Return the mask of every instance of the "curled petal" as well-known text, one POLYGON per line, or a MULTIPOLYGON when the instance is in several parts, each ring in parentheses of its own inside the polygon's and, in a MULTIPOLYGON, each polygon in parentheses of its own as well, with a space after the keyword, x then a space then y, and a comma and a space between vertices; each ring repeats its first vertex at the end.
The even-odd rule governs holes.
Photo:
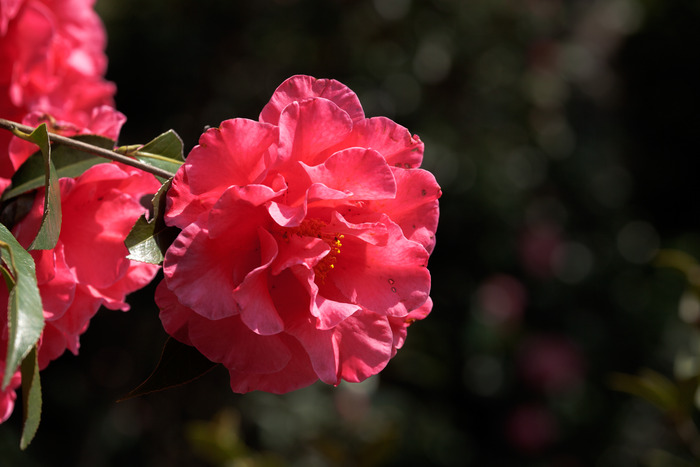
POLYGON ((423 319, 428 316, 433 306, 432 300, 429 296, 424 304, 418 308, 410 312, 406 317, 400 318, 389 317, 389 322, 391 326, 393 334, 393 347, 392 358, 396 353, 396 351, 402 347, 406 339, 408 327, 414 322, 423 319))
POLYGON ((370 312, 359 312, 342 322, 334 328, 333 340, 339 355, 340 365, 338 377, 338 382, 343 379, 349 382, 360 382, 384 369, 392 355, 392 333, 387 318, 370 312))
POLYGON ((189 154, 185 165, 189 178, 189 186, 192 193, 199 194, 214 191, 221 193, 231 186, 258 183, 265 176, 267 168, 271 163, 269 151, 278 138, 278 128, 271 125, 241 118, 223 121, 218 128, 210 128, 200 137, 199 144, 189 154))
POLYGON ((210 237, 215 238, 235 231, 240 241, 244 242, 256 235, 257 227, 267 225, 270 219, 263 205, 282 194, 262 185, 249 185, 247 186, 234 186, 224 192, 212 208, 207 223, 210 237))
POLYGON ((211 240, 207 231, 195 223, 185 228, 167 250, 163 265, 163 270, 168 288, 176 292, 178 300, 185 306, 210 319, 219 319, 238 314, 238 308, 233 298, 233 291, 249 272, 259 265, 259 251, 237 258, 234 238, 211 240))
POLYGON ((233 296, 239 306, 241 319, 248 328, 260 335, 270 335, 279 333, 283 330, 284 324, 277 311, 269 292, 269 281, 268 276, 270 264, 277 256, 278 251, 276 240, 265 230, 259 227, 258 232, 260 240, 261 258, 261 265, 248 273, 244 280, 233 292, 233 296))
POLYGON ((216 321, 216 325, 212 327, 212 322, 179 302, 176 295, 162 282, 157 288, 156 301, 160 309, 160 318, 166 331, 172 336, 183 343, 194 346, 212 361, 224 364, 232 372, 259 374, 269 374, 281 371, 286 367, 292 356, 287 340, 279 336, 262 336, 252 331, 242 323, 239 316, 233 316, 216 321), (236 345, 230 345, 234 341, 236 345))
POLYGON ((337 264, 331 276, 334 284, 351 302, 382 315, 401 317, 426 302, 430 289, 430 275, 427 269, 428 253, 420 244, 406 239, 397 225, 387 221, 388 239, 386 245, 372 245, 347 235, 343 241, 342 251, 338 256, 337 264))
POLYGON ((322 164, 312 167, 304 166, 312 182, 319 183, 348 195, 348 199, 360 199, 364 200, 392 198, 396 195, 396 183, 391 170, 380 153, 371 149, 357 148, 351 148, 334 153, 322 164))
POLYGON ((330 101, 323 99, 314 99, 290 104, 283 111, 279 121, 280 132, 279 137, 279 145, 280 163, 291 161, 300 161, 312 166, 324 161, 319 156, 327 148, 343 140, 352 128, 352 120, 347 113, 330 101))
POLYGON ((385 117, 373 117, 355 123, 352 131, 344 141, 326 151, 328 155, 343 148, 354 147, 370 148, 379 152, 390 166, 406 168, 416 168, 421 164, 424 151, 424 143, 416 136, 412 136, 410 132, 402 126, 385 117))
POLYGON ((364 112, 357 96, 351 89, 336 80, 322 79, 317 79, 310 76, 296 75, 283 82, 274 92, 269 102, 263 109, 260 115, 260 121, 277 125, 283 110, 291 103, 313 98, 323 98, 331 101, 349 115, 354 123, 364 119, 364 112))
POLYGON ((438 199, 441 195, 441 190, 434 177, 430 172, 419 169, 395 169, 393 170, 397 183, 397 190, 395 199, 372 200, 366 205, 367 210, 388 215, 392 221, 400 226, 406 238, 420 243, 431 254, 435 244, 435 233, 438 225, 439 213, 438 199))
POLYGON ((183 228, 190 224, 195 222, 202 215, 208 215, 211 209, 221 194, 214 191, 203 194, 193 194, 189 189, 189 177, 185 167, 186 166, 182 166, 173 178, 171 186, 167 193, 166 202, 166 211, 164 217, 167 225, 183 228))
POLYGON ((312 237, 293 235, 288 235, 279 242, 279 253, 275 261, 272 265, 270 272, 275 275, 279 275, 284 270, 299 265, 305 265, 310 271, 330 250, 328 244, 321 239, 312 237))

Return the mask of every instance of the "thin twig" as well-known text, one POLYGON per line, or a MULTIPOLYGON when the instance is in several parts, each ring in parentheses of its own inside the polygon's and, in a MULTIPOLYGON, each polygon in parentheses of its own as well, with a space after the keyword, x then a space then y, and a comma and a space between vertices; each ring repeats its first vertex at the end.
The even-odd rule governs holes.
MULTIPOLYGON (((125 156, 113 151, 95 146, 73 139, 49 132, 49 140, 84 152, 122 163, 166 179, 172 178, 174 174, 168 171, 144 163, 136 159, 125 156)), ((14 133, 18 130, 25 133, 29 133, 34 132, 35 128, 0 118, 0 127, 8 130, 14 133)))

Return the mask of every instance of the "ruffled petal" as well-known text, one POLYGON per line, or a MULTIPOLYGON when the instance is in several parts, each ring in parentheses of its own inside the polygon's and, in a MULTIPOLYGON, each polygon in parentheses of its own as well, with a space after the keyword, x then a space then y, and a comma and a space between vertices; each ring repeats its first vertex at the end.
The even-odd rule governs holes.
POLYGON ((270 219, 264 206, 269 201, 278 197, 282 192, 276 192, 264 185, 248 185, 246 186, 234 186, 226 190, 217 201, 211 210, 207 220, 207 226, 210 237, 214 238, 224 235, 229 235, 234 231, 242 243, 254 237, 259 226, 264 226, 270 223, 270 219))
POLYGON ((364 112, 357 96, 351 89, 336 80, 324 79, 318 79, 304 75, 296 75, 283 82, 274 92, 269 102, 263 109, 259 117, 259 121, 278 125, 283 110, 291 103, 320 97, 331 101, 349 115, 353 122, 358 122, 364 119, 364 112))
POLYGON ((185 228, 167 250, 163 265, 163 270, 168 288, 175 292, 179 301, 185 306, 210 319, 219 319, 237 314, 238 308, 233 298, 233 291, 249 272, 259 265, 260 254, 255 252, 247 254, 243 257, 237 257, 236 241, 235 237, 223 238, 212 240, 205 229, 195 223, 185 228))
POLYGON ((352 131, 345 140, 337 145, 326 150, 325 154, 330 155, 334 152, 345 148, 354 147, 370 148, 379 152, 390 166, 406 168, 417 168, 422 162, 424 150, 424 145, 417 135, 412 136, 406 128, 385 117, 373 117, 355 123, 352 131))
POLYGON ((433 306, 432 300, 429 296, 424 304, 418 308, 410 312, 406 317, 400 318, 389 317, 389 321, 393 334, 393 346, 392 357, 396 354, 397 350, 402 347, 406 339, 408 327, 414 322, 426 318, 431 311, 433 306))
POLYGON ((243 281, 233 292, 233 296, 239 306, 241 319, 246 326, 254 332, 261 335, 270 335, 280 333, 284 328, 284 324, 277 311, 269 291, 269 273, 270 265, 277 256, 278 251, 276 240, 264 229, 258 227, 259 242, 261 253, 261 265, 248 273, 243 281))
MULTIPOLYGON (((435 243, 435 233, 438 225, 439 213, 438 199, 441 195, 441 190, 434 177, 430 172, 419 169, 395 169, 393 170, 397 183, 397 190, 395 199, 373 200, 366 205, 366 210, 385 214, 401 227, 405 237, 421 244, 430 254, 433 250, 435 243)), ((352 219, 352 215, 347 218, 352 219)))
POLYGON ((318 377, 312 366, 309 358, 304 349, 297 340, 285 334, 280 334, 279 338, 286 346, 291 355, 285 366, 276 372, 266 373, 239 371, 235 369, 229 369, 231 389, 237 393, 244 393, 256 390, 278 394, 282 394, 308 386, 317 381, 318 377))
POLYGON ((342 379, 351 382, 360 382, 384 369, 392 355, 392 349, 393 335, 387 317, 364 311, 361 311, 351 316, 337 325, 333 332, 333 341, 338 353, 338 357, 340 362, 337 383, 342 379))
POLYGON ((278 139, 278 128, 271 125, 241 118, 223 121, 218 128, 210 128, 200 137, 199 144, 188 155, 186 165, 192 193, 199 194, 214 191, 221 193, 231 186, 258 183, 264 178, 267 168, 272 163, 270 149, 278 139))
POLYGON ((393 173, 380 153, 371 149, 357 148, 351 148, 336 152, 321 164, 311 167, 303 165, 312 183, 320 183, 330 188, 345 193, 352 200, 364 200, 393 198, 396 194, 396 183, 393 173))
POLYGON ((125 275, 129 266, 128 253, 124 241, 135 221, 145 210, 143 206, 131 196, 122 193, 116 190, 101 193, 101 197, 95 195, 95 186, 80 186, 75 190, 62 202, 63 222, 60 238, 65 248, 66 261, 80 282, 88 283, 97 288, 108 287, 125 275), (99 262, 95 257, 95 251, 99 251, 99 262))
POLYGON ((170 189, 168 190, 166 200, 166 210, 164 216, 167 225, 183 228, 192 223, 196 222, 200 215, 208 215, 211 209, 218 199, 221 193, 214 191, 203 194, 194 195, 189 188, 189 177, 185 166, 182 166, 176 173, 172 180, 170 189))
POLYGON ((412 310, 419 307, 427 300, 430 289, 430 274, 427 269, 428 253, 420 244, 406 239, 398 226, 390 221, 386 220, 389 237, 386 245, 372 245, 346 234, 341 252, 337 257, 337 262, 333 271, 328 278, 350 301, 378 314, 398 317, 405 316, 412 310))
POLYGON ((212 361, 224 364, 230 371, 259 374, 272 373, 282 370, 291 359, 291 351, 280 336, 262 336, 255 333, 242 323, 239 316, 224 318, 213 322, 181 304, 167 286, 162 283, 157 288, 156 300, 161 310, 160 317, 166 331, 172 336, 182 342, 194 346, 205 356, 212 361))
POLYGON ((280 163, 283 164, 288 161, 300 161, 310 166, 316 165, 324 161, 319 156, 325 149, 343 140, 352 129, 352 121, 349 115, 333 103, 324 99, 313 99, 300 102, 294 102, 288 105, 283 111, 279 121, 280 132, 279 137, 279 145, 280 163))

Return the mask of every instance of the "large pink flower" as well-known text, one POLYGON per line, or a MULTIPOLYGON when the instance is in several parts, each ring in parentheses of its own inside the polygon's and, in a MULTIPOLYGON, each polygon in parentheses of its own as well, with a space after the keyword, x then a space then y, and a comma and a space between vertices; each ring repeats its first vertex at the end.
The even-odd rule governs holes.
MULTIPOLYGON (((114 84, 104 80, 107 61, 104 51, 106 36, 102 23, 92 8, 95 0, 0 0, 0 117, 30 124, 26 119, 29 114, 34 113, 30 120, 36 120, 37 116, 49 115, 61 123, 55 130, 72 125, 78 128, 86 128, 92 125, 101 106, 113 106, 114 84)), ((7 153, 11 134, 3 130, 0 134, 0 189, 4 189, 15 170, 26 158, 26 151, 7 153)))
POLYGON ((295 75, 280 86, 260 115, 260 121, 233 119, 205 132, 175 177, 167 199, 166 223, 183 229, 166 254, 164 264, 165 279, 155 293, 164 327, 173 337, 196 348, 212 361, 223 363, 230 372, 233 391, 262 390, 279 393, 301 388, 319 379, 330 384, 361 381, 383 369, 405 340, 407 325, 431 312, 428 258, 434 246, 440 189, 431 173, 417 168, 422 161, 423 143, 389 118, 366 118, 356 94, 337 81, 295 75))

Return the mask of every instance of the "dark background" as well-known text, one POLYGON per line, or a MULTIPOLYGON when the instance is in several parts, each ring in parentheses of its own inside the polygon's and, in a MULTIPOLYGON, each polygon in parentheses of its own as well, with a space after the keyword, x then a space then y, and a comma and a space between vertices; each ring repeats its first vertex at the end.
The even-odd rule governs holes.
POLYGON ((295 73, 340 80, 357 92, 368 116, 386 115, 419 135, 426 145, 424 167, 435 174, 443 190, 437 246, 431 260, 433 313, 410 329, 407 343, 383 373, 361 384, 330 388, 320 384, 283 396, 231 393, 226 372, 221 368, 186 386, 122 402, 114 402, 146 378, 155 365, 166 337, 158 320, 151 287, 132 295, 130 313, 103 310, 93 319, 78 356, 65 355, 43 371, 44 409, 39 434, 25 453, 18 451, 21 409, 0 428, 1 465, 154 466, 614 466, 655 465, 659 448, 689 459, 689 454, 660 412, 647 403, 611 390, 610 375, 649 367, 670 376, 679 350, 690 337, 677 311, 686 284, 681 274, 651 262, 660 246, 700 255, 697 187, 700 92, 700 2, 677 0, 323 0, 196 1, 186 0, 99 0, 97 8, 108 29, 109 78, 118 84, 117 108, 129 117, 120 143, 144 143, 171 127, 181 135, 189 152, 204 127, 232 117, 256 118, 278 84, 295 73))

